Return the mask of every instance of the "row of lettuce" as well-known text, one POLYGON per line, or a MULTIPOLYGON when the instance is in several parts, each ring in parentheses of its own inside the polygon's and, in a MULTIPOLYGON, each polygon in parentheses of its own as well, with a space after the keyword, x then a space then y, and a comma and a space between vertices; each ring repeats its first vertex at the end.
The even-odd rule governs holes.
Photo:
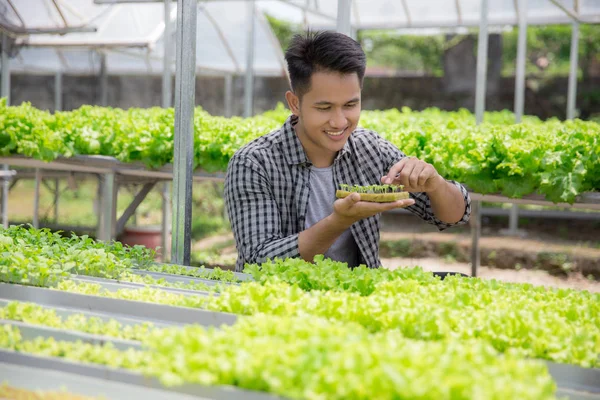
POLYGON ((63 317, 36 304, 12 303, 0 308, 0 318, 143 342, 143 349, 118 350, 108 345, 103 347, 44 339, 24 340, 16 328, 5 325, 0 334, 0 348, 131 369, 159 378, 166 385, 193 383, 205 385, 233 385, 246 389, 269 392, 291 398, 324 399, 365 398, 414 398, 427 399, 510 398, 537 399, 554 398, 555 386, 540 359, 592 368, 600 367, 600 295, 587 292, 455 277, 442 280, 418 268, 393 270, 358 268, 351 270, 343 264, 318 257, 313 265, 300 260, 278 260, 245 268, 256 280, 233 285, 235 275, 222 272, 223 282, 205 296, 191 296, 161 290, 162 282, 152 282, 157 286, 110 291, 97 284, 72 280, 71 274, 88 274, 117 280, 137 267, 175 274, 214 277, 207 271, 153 264, 151 252, 141 248, 130 249, 115 243, 98 243, 84 237, 62 237, 47 231, 12 227, 0 232, 0 281, 30 284, 76 293, 238 314, 235 325, 214 330, 197 326, 160 329, 149 323, 125 327, 115 321, 105 321, 80 315, 63 317), (22 257, 35 267, 18 277, 11 265, 22 257), (56 275, 56 279, 33 280, 31 275, 44 269, 46 275, 56 275), (85 250, 103 254, 102 261, 92 258, 85 250))
POLYGON ((236 324, 218 329, 209 329, 192 325, 175 328, 153 329, 143 340, 143 348, 117 349, 109 343, 101 346, 77 342, 56 341, 52 338, 24 339, 16 327, 7 324, 0 327, 0 348, 49 357, 60 357, 71 361, 97 364, 134 371, 159 378, 165 386, 186 384, 216 385, 232 385, 243 389, 273 393, 291 399, 479 399, 554 399, 555 386, 544 364, 507 353, 500 358, 495 350, 484 342, 434 341, 419 341, 407 339, 392 330, 373 334, 356 324, 346 324, 306 315, 301 317, 281 317, 257 315, 239 319, 236 324))
MULTIPOLYGON (((408 155, 417 157, 433 164, 444 177, 460 181, 474 191, 482 193, 500 193, 514 198, 538 192, 554 202, 574 202, 580 193, 600 190, 600 124, 578 120, 562 122, 557 120, 541 121, 534 117, 526 117, 523 123, 513 124, 514 116, 509 112, 488 112, 484 124, 477 126, 473 115, 466 110, 451 112, 429 109, 419 112, 405 108, 383 111, 362 111, 361 126, 378 132, 408 155)), ((123 162, 142 162, 152 169, 173 162, 174 109, 151 108, 145 109, 133 108, 126 110, 92 106, 85 106, 73 111, 51 113, 36 109, 26 102, 19 106, 7 106, 4 100, 0 100, 0 155, 20 155, 50 161, 60 156, 91 155, 112 156, 123 162)), ((224 171, 232 155, 246 143, 279 127, 289 115, 289 111, 280 104, 276 109, 251 118, 227 118, 212 116, 198 107, 194 116, 194 167, 211 172, 224 171)))

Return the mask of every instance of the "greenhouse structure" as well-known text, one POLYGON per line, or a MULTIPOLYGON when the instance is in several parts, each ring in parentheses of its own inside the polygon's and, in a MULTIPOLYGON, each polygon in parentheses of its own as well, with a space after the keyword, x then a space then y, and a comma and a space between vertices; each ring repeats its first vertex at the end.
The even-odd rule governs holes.
MULTIPOLYGON (((600 123, 577 119, 577 81, 580 25, 600 23, 600 1, 592 0, 92 0, 0 0, 1 68, 0 91, 0 181, 2 185, 2 225, 0 237, 0 398, 147 399, 600 399, 600 292, 479 278, 482 203, 510 203, 510 232, 517 232, 518 204, 588 210, 591 221, 600 209, 600 123), (358 31, 381 30, 477 33, 478 39, 474 113, 412 110, 363 111, 360 124, 377 131, 395 146, 434 165, 441 174, 464 184, 470 195, 470 276, 432 272, 417 268, 353 268, 317 254, 312 263, 299 258, 274 259, 244 266, 244 271, 191 266, 193 183, 210 181, 223 182, 230 159, 244 144, 280 127, 290 112, 280 109, 254 114, 255 77, 288 77, 284 53, 266 15, 314 30, 334 30, 356 39, 358 31), (527 30, 530 25, 565 25, 571 27, 570 68, 566 93, 567 121, 543 121, 525 114, 527 30), (70 182, 77 177, 97 180, 95 237, 40 228, 40 191, 50 190, 57 221, 61 179, 70 182), (511 113, 485 113, 489 28, 518 28, 514 108, 511 113), (162 76, 162 107, 123 110, 109 107, 108 76, 162 76), (151 247, 126 246, 116 241, 149 193, 160 187, 161 259, 151 247), (10 103, 11 74, 55 76, 54 112, 10 103), (100 104, 62 112, 64 75, 98 77, 101 86, 100 104), (24 180, 34 180, 32 226, 10 225, 9 189, 24 180), (215 116, 196 106, 197 77, 223 77, 225 116, 215 116), (244 78, 244 116, 233 116, 233 78, 244 78), (135 188, 122 213, 118 213, 119 188, 135 188)), ((600 271, 589 269, 590 280, 600 279, 600 271)))

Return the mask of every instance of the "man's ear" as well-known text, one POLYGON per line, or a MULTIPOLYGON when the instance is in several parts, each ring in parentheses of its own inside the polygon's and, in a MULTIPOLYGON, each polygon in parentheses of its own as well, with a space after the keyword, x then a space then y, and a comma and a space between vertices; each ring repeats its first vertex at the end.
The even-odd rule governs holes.
POLYGON ((288 105, 289 108, 294 115, 299 116, 300 112, 300 102, 299 97, 292 92, 290 91, 286 91, 285 95, 288 105))

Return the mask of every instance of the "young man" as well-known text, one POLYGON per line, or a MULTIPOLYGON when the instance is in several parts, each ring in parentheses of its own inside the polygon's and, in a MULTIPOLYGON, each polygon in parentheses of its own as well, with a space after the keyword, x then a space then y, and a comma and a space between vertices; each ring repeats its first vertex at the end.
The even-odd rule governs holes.
POLYGON ((443 179, 432 165, 405 155, 393 145, 374 132, 357 127, 361 110, 361 91, 367 58, 357 42, 342 34, 331 32, 318 32, 294 37, 286 55, 292 90, 286 93, 286 99, 292 114, 280 129, 259 138, 246 145, 235 154, 229 163, 225 185, 225 199, 238 251, 236 270, 241 271, 245 263, 260 263, 272 258, 301 257, 310 262, 318 253, 353 266, 364 264, 371 268, 379 267, 379 213, 396 208, 405 208, 442 230, 450 226, 467 222, 470 214, 470 199, 463 185, 443 179), (370 185, 379 183, 401 185, 411 194, 409 199, 383 204, 360 201, 359 193, 336 201, 335 192, 339 184, 370 185))

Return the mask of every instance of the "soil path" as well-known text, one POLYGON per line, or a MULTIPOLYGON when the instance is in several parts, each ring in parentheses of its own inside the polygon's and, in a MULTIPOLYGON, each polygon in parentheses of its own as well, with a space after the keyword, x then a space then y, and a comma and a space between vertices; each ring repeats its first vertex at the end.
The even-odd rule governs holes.
MULTIPOLYGON (((586 290, 591 292, 600 293, 600 282, 587 279, 580 275, 573 275, 566 278, 551 275, 545 271, 533 270, 516 270, 492 268, 481 266, 478 270, 478 277, 485 279, 496 279, 501 281, 519 283, 528 283, 550 287, 561 288, 569 288, 581 290, 586 290)), ((382 261, 383 266, 390 269, 394 269, 400 267, 408 267, 421 266, 425 271, 448 272, 459 272, 471 275, 471 267, 469 263, 451 262, 447 262, 443 259, 439 258, 421 258, 417 259, 405 258, 383 258, 382 261)))

